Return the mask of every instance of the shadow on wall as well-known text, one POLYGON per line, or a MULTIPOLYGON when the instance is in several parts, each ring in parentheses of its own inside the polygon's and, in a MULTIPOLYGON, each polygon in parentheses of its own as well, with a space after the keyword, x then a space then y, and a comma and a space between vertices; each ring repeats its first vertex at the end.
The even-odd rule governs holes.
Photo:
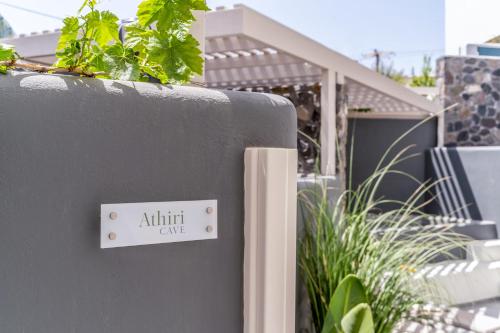
MULTIPOLYGON (((348 158, 352 152, 353 160, 348 162, 348 183, 351 182, 354 189, 373 173, 382 156, 392 143, 408 130, 422 120, 376 119, 350 119, 348 126, 348 158), (351 153, 351 145, 353 150, 351 153)), ((396 169, 411 175, 421 182, 427 180, 426 171, 426 160, 425 151, 437 145, 437 119, 432 119, 419 127, 397 144, 388 158, 392 158, 405 147, 413 146, 407 154, 415 154, 415 156, 399 164, 396 169)), ((387 176, 380 188, 379 195, 390 200, 406 201, 420 184, 402 175, 391 174, 387 176)), ((388 204, 384 209, 395 209, 396 204, 388 204)))

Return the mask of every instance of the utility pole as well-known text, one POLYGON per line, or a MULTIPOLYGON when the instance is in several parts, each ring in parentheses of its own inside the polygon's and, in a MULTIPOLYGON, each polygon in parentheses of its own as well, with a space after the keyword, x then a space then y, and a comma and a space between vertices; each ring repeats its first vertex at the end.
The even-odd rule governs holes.
POLYGON ((370 58, 375 58, 375 68, 376 72, 380 73, 381 72, 382 58, 386 57, 390 57, 394 55, 396 53, 392 52, 380 51, 378 49, 374 49, 373 52, 363 55, 364 60, 365 59, 370 58))
POLYGON ((380 59, 381 55, 379 51, 376 49, 374 49, 373 53, 375 58, 376 66, 376 71, 379 72, 380 72, 380 59))

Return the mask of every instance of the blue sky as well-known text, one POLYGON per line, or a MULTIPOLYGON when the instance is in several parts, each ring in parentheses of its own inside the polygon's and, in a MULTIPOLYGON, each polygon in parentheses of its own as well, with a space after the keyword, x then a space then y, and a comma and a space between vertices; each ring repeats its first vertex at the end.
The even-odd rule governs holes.
MULTIPOLYGON (((413 66, 418 73, 422 64, 422 57, 426 54, 433 56, 433 60, 444 53, 444 0, 308 0, 208 0, 209 7, 224 6, 231 7, 235 3, 241 3, 251 7, 296 30, 370 67, 374 59, 364 59, 364 55, 368 54, 375 48, 380 50, 395 53, 385 61, 394 62, 395 69, 403 69, 409 75, 413 66)), ((0 0, 0 12, 11 24, 17 33, 29 33, 33 31, 51 30, 60 26, 60 22, 54 19, 24 12, 1 4, 8 3, 61 17, 75 13, 82 0, 0 0)), ((100 0, 103 8, 111 9, 123 18, 134 16, 138 0, 100 0)))

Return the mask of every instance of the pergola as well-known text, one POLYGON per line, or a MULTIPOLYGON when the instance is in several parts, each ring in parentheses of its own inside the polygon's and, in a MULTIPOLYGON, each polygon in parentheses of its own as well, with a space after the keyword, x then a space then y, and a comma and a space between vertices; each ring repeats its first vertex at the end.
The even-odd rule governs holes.
MULTIPOLYGON (((421 119, 439 111, 439 106, 401 85, 373 71, 345 56, 291 29, 252 9, 242 5, 236 5, 230 10, 222 7, 207 13, 204 18, 205 26, 203 39, 203 28, 199 35, 205 50, 205 71, 204 80, 207 87, 220 89, 243 88, 262 86, 274 87, 317 83, 321 84, 321 170, 323 175, 334 175, 336 163, 336 86, 341 83, 346 86, 348 108, 352 110, 369 108, 370 112, 349 111, 349 117, 380 118, 421 119)), ((4 40, 2 42, 15 45, 17 49, 27 60, 50 64, 55 60, 54 54, 60 31, 46 32, 4 40)), ((438 117, 438 144, 442 145, 443 135, 443 126, 442 117, 438 117)))
POLYGON ((219 8, 206 14, 205 56, 206 60, 205 80, 208 87, 217 88, 248 87, 265 85, 270 86, 316 83, 321 83, 321 138, 322 174, 331 175, 335 173, 336 139, 336 84, 347 84, 348 105, 349 109, 369 109, 373 112, 349 112, 350 117, 394 118, 419 119, 439 111, 438 106, 390 79, 385 77, 307 37, 243 5, 235 5, 233 9, 219 8))

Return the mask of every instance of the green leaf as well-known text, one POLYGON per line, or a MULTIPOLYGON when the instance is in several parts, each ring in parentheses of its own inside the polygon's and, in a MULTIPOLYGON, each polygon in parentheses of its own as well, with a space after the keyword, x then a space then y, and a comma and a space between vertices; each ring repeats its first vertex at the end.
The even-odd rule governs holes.
POLYGON ((83 4, 81 6, 78 11, 79 14, 83 11, 86 6, 88 6, 92 11, 97 3, 97 0, 85 0, 83 4))
POLYGON ((57 55, 58 60, 55 65, 56 67, 65 68, 72 68, 78 65, 78 61, 80 56, 81 50, 81 44, 80 40, 71 40, 65 48, 61 50, 56 52, 56 57, 57 55))
POLYGON ((340 328, 343 317, 354 307, 361 303, 367 303, 367 299, 364 288, 360 280, 355 275, 350 274, 341 281, 337 287, 331 299, 327 315, 322 329, 322 333, 335 333, 340 328))
POLYGON ((140 70, 138 62, 133 49, 126 47, 122 43, 117 43, 107 48, 95 57, 93 63, 92 61, 93 66, 92 70, 96 72, 103 71, 107 73, 111 79, 124 80, 135 81, 140 79, 140 70))
POLYGON ((357 305, 353 308, 346 314, 342 320, 341 325, 342 329, 344 333, 374 333, 374 326, 372 313, 370 308, 367 303, 362 303, 357 305))
POLYGON ((93 11, 84 16, 87 23, 88 28, 87 33, 87 37, 95 40, 98 45, 103 46, 108 45, 110 42, 119 40, 119 20, 117 16, 109 11, 93 11))
POLYGON ((146 47, 149 51, 148 60, 152 68, 150 69, 154 72, 158 72, 158 65, 161 69, 161 77, 155 76, 165 83, 167 79, 171 82, 181 83, 188 82, 195 73, 201 75, 203 70, 203 60, 200 55, 201 53, 197 40, 190 35, 183 36, 181 35, 172 35, 155 32, 149 41, 146 47))
POLYGON ((192 10, 208 10, 204 0, 145 0, 139 5, 137 15, 139 23, 143 26, 146 27, 156 23, 158 30, 165 30, 175 29, 179 26, 186 23, 191 23, 194 19, 192 12, 192 10))
POLYGON ((124 80, 144 80, 151 76, 158 79, 164 83, 170 82, 183 83, 189 81, 194 74, 202 74, 203 68, 203 60, 196 40, 190 35, 189 29, 194 18, 192 10, 208 10, 204 0, 143 0, 138 9, 138 23, 127 26, 127 41, 123 44, 119 39, 119 21, 117 16, 108 11, 99 11, 95 9, 97 0, 86 0, 78 12, 78 17, 69 17, 65 19, 56 54, 58 58, 56 66, 71 69, 77 68, 89 74, 93 73, 101 76, 124 80), (86 13, 82 14, 85 9, 90 9, 86 13))
POLYGON ((150 37, 154 34, 152 30, 146 29, 138 24, 130 24, 125 27, 126 32, 126 36, 125 45, 133 49, 138 52, 146 53, 146 44, 150 37))
POLYGON ((56 51, 60 51, 67 47, 70 43, 78 38, 78 33, 80 28, 80 24, 78 18, 73 16, 69 16, 71 17, 66 17, 63 21, 64 24, 62 30, 61 28, 61 32, 56 51))
POLYGON ((13 47, 13 46, 0 43, 0 61, 10 61, 15 60, 16 56, 16 53, 13 47))

